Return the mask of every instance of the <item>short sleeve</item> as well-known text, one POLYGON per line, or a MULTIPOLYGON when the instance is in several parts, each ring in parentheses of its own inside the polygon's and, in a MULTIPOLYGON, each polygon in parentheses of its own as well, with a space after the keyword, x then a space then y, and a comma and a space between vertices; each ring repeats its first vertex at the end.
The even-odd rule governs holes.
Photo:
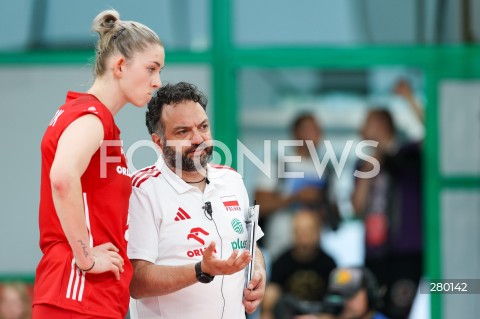
POLYGON ((129 214, 128 247, 127 251, 129 259, 139 259, 154 263, 158 256, 158 232, 157 228, 158 222, 156 219, 152 205, 150 200, 143 191, 139 188, 134 187, 131 194, 129 208, 129 214))

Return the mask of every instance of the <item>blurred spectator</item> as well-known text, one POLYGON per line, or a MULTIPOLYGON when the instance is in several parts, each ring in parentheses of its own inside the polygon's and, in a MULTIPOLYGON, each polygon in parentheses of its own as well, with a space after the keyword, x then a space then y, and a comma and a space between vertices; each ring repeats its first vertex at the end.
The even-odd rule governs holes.
POLYGON ((288 313, 296 313, 298 309, 287 309, 285 304, 292 300, 297 300, 303 302, 320 302, 323 298, 327 290, 328 277, 330 273, 336 266, 334 260, 323 251, 320 246, 320 242, 321 220, 315 212, 304 209, 300 209, 295 215, 293 219, 293 247, 289 249, 285 252, 273 263, 270 283, 267 286, 264 299, 261 318, 263 319, 280 318, 289 318, 288 313))
POLYGON ((276 159, 277 161, 271 170, 271 179, 262 174, 262 180, 258 181, 255 198, 260 207, 259 223, 265 230, 265 241, 261 242, 270 254, 271 261, 275 259, 282 252, 290 246, 292 241, 291 230, 291 219, 294 211, 300 208, 305 208, 315 211, 323 221, 325 226, 337 229, 339 222, 339 215, 336 203, 332 192, 333 188, 329 167, 319 174, 319 166, 314 163, 317 156, 321 163, 322 157, 318 149, 322 138, 322 130, 318 122, 312 114, 307 113, 299 115, 294 121, 291 128, 294 141, 288 141, 288 147, 295 143, 294 147, 289 147, 284 150, 279 149, 279 155, 276 159), (294 178, 280 175, 282 171, 288 174, 303 174, 303 177, 294 178), (287 153, 293 148, 293 152, 287 153))
MULTIPOLYGON (((365 241, 366 257, 365 264, 375 275, 380 283, 387 285, 387 292, 384 297, 384 311, 390 318, 407 318, 413 301, 422 272, 422 210, 421 141, 410 141, 402 142, 397 139, 395 126, 391 115, 387 109, 374 109, 369 112, 361 132, 362 139, 379 141, 373 156, 380 164, 380 170, 378 175, 372 178, 356 178, 352 199, 352 203, 357 215, 363 218, 365 226, 365 241)), ((405 98, 418 117, 422 120, 423 116, 418 103, 415 99, 408 83, 402 80, 395 86, 395 92, 405 98)), ((358 162, 357 169, 364 172, 371 171, 373 167, 372 162, 358 162)))
POLYGON ((26 285, 22 283, 18 282, 12 282, 10 283, 5 283, 0 286, 0 319, 27 319, 31 318, 31 311, 32 305, 31 300, 31 296, 26 285))
POLYGON ((340 268, 336 269, 331 273, 329 281, 329 294, 325 301, 325 307, 334 312, 340 312, 336 318, 341 319, 386 319, 388 318, 378 311, 378 307, 381 302, 382 290, 378 285, 376 278, 367 268, 351 267, 353 268, 340 268))
POLYGON ((329 278, 328 287, 328 292, 322 303, 318 304, 316 308, 311 307, 313 312, 306 314, 297 315, 290 318, 294 319, 389 319, 377 309, 381 303, 381 298, 383 293, 383 289, 379 287, 375 276, 366 267, 350 267, 348 268, 337 268, 332 271, 329 278))

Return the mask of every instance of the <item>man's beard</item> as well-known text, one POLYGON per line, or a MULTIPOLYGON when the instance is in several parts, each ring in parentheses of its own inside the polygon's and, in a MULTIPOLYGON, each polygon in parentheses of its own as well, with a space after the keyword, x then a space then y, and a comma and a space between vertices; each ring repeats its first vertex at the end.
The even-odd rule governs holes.
POLYGON ((181 153, 176 154, 175 147, 166 146, 166 144, 164 141, 163 153, 166 164, 171 168, 187 172, 192 172, 201 170, 206 168, 207 164, 211 157, 213 150, 213 146, 204 147, 205 144, 203 143, 199 145, 193 145, 181 153), (181 156, 180 167, 177 167, 177 156, 181 156), (188 155, 193 151, 197 153, 201 153, 199 157, 196 153, 190 158, 188 155))

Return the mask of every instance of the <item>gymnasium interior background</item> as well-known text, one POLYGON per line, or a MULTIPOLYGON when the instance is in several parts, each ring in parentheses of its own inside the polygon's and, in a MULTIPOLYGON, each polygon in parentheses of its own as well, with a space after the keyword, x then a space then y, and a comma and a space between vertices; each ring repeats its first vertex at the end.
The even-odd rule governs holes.
MULTIPOLYGON (((166 67, 162 74, 163 82, 188 81, 194 83, 209 96, 209 114, 213 122, 214 137, 227 145, 233 154, 231 165, 237 167, 237 139, 262 160, 264 153, 264 140, 288 139, 290 119, 300 111, 311 111, 317 115, 339 158, 346 140, 358 140, 358 132, 369 105, 382 104, 389 106, 402 133, 408 137, 425 140, 424 157, 424 210, 425 278, 480 279, 480 0, 195 0, 84 0, 5 0, 0 2, 0 37, 1 147, 0 282, 17 279, 32 283, 39 258, 37 217, 39 200, 40 142, 45 128, 62 101, 67 90, 86 90, 91 83, 93 50, 96 37, 89 29, 92 20, 99 11, 113 7, 119 11, 123 20, 137 20, 156 30, 166 46, 166 67), (419 123, 403 100, 392 94, 392 88, 399 78, 408 79, 425 109, 425 125, 419 123)), ((362 259, 361 243, 362 225, 354 217, 349 201, 352 184, 351 172, 339 177, 337 193, 345 223, 340 233, 326 237, 324 243, 341 265, 349 265, 362 259)), ((153 163, 156 155, 148 141, 149 137, 144 126, 144 111, 128 106, 120 112, 117 119, 133 170, 153 163)), ((425 304, 430 318, 477 318, 480 311, 479 295, 427 295, 425 304)), ((247 159, 240 169, 251 195, 255 186, 253 181, 258 169, 247 159)), ((346 171, 353 169, 355 158, 353 152, 346 162, 346 171)), ((217 161, 227 160, 227 156, 218 155, 217 161)))

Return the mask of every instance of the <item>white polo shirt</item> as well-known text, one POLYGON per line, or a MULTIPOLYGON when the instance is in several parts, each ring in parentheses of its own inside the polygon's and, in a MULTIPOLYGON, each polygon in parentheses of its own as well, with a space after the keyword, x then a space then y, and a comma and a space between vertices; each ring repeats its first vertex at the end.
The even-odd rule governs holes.
MULTIPOLYGON (((157 265, 179 265, 192 264, 202 260, 202 252, 215 240, 218 259, 227 259, 235 249, 245 249, 247 237, 245 221, 250 203, 242 178, 235 170, 224 166, 208 165, 208 183, 203 193, 196 187, 188 184, 166 166, 161 158, 156 164, 136 172, 132 178, 133 188, 130 201, 129 216, 128 255, 130 259, 139 259, 148 261, 157 265), (205 202, 210 202, 212 207, 211 221, 203 210, 205 202)), ((207 284, 197 283, 168 295, 133 300, 132 318, 193 319, 204 318, 245 319, 245 311, 242 303, 245 275, 243 270, 232 275, 216 276, 212 282, 207 284)), ((257 240, 264 235, 259 227, 257 240)))

